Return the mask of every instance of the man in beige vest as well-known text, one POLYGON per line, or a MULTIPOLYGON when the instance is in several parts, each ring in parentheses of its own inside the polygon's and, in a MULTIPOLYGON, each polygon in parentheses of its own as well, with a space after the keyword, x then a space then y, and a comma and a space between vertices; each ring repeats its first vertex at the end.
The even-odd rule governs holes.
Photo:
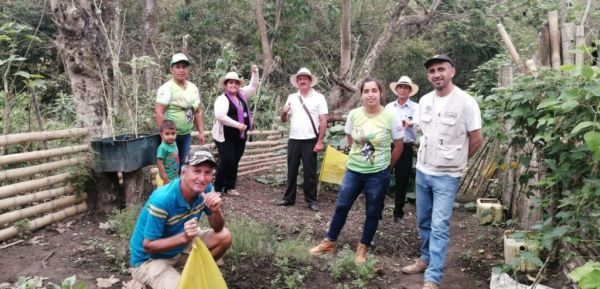
POLYGON ((403 272, 409 274, 424 272, 424 289, 438 289, 441 282, 449 241, 449 225, 456 193, 462 175, 468 160, 478 149, 483 142, 481 131, 481 114, 477 103, 472 97, 451 82, 456 73, 453 61, 447 55, 436 55, 425 62, 428 80, 435 89, 420 99, 414 123, 422 132, 419 142, 417 157, 415 188, 416 194, 417 220, 421 242, 421 256, 415 263, 402 268, 403 272))

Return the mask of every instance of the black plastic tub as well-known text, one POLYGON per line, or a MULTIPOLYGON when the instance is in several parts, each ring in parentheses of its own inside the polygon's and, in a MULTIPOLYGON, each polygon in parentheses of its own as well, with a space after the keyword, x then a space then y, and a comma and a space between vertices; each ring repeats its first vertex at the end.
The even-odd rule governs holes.
POLYGON ((160 136, 157 134, 138 134, 137 139, 134 134, 115 135, 114 141, 112 137, 92 141, 91 146, 95 157, 96 171, 103 172, 130 172, 149 165, 155 164, 156 160, 156 151, 160 143, 160 136))

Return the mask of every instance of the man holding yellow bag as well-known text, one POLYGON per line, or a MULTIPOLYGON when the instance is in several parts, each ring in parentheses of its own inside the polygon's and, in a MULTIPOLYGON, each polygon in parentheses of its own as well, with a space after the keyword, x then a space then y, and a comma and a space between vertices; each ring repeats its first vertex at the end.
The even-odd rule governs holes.
POLYGON ((214 259, 220 258, 230 246, 232 241, 232 236, 229 230, 225 228, 225 220, 221 210, 221 199, 219 195, 213 192, 205 192, 212 180, 213 172, 217 164, 211 152, 207 148, 201 147, 192 150, 187 156, 183 166, 180 178, 154 191, 140 213, 130 242, 131 256, 130 262, 132 277, 138 282, 156 289, 176 289, 181 275, 173 266, 184 263, 187 256, 183 250, 189 249, 195 237, 199 237, 206 246, 214 259), (210 229, 201 230, 198 225, 198 220, 203 213, 207 215, 210 229))

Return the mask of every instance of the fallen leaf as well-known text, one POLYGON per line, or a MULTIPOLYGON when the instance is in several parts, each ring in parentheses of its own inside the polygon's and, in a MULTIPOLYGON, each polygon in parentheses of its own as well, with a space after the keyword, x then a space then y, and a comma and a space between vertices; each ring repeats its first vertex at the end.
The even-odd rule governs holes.
POLYGON ((121 280, 117 278, 112 275, 108 278, 97 278, 97 286, 101 288, 108 288, 121 280))
POLYGON ((32 244, 42 244, 44 240, 42 239, 44 239, 44 235, 40 235, 33 237, 29 242, 32 244))

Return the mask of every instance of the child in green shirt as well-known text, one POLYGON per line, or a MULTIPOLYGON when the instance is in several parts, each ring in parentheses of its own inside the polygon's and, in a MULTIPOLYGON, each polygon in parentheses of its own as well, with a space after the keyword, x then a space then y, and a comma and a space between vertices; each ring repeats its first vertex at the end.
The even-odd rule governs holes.
POLYGON ((179 169, 180 163, 177 145, 175 142, 177 135, 177 131, 175 123, 170 120, 165 120, 161 123, 160 130, 160 134, 162 141, 157 150, 157 161, 158 173, 163 182, 164 186, 171 181, 179 177, 179 169))

